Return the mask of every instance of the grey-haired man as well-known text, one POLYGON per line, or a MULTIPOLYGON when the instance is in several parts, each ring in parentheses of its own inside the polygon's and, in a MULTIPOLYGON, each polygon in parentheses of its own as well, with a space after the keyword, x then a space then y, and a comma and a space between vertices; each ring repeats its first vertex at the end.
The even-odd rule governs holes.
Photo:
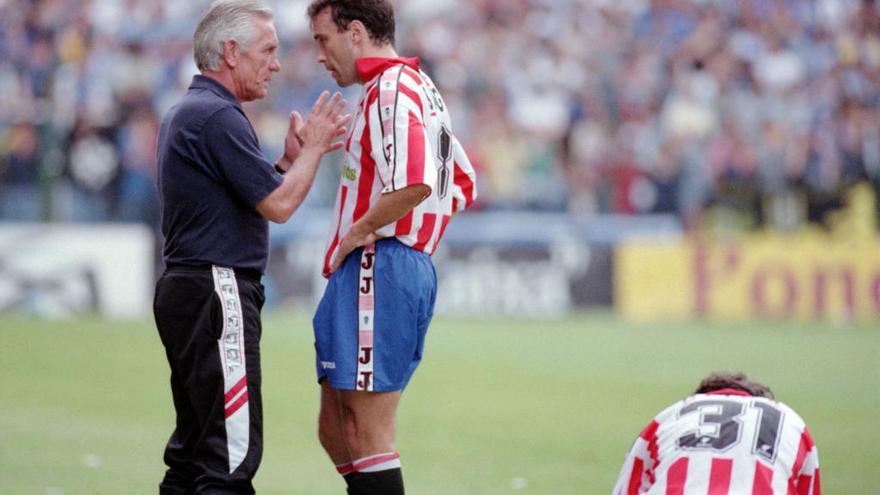
POLYGON ((186 96, 165 115, 160 128, 158 148, 159 180, 166 270, 157 283, 154 305, 156 323, 171 370, 171 388, 176 414, 176 427, 167 444, 164 458, 168 468, 159 488, 161 494, 254 494, 252 479, 260 462, 262 451, 262 419, 259 341, 261 334, 260 312, 265 298, 261 278, 266 267, 268 250, 268 221, 285 222, 301 204, 311 186, 322 154, 343 146, 336 139, 344 134, 349 116, 340 115, 345 101, 338 95, 321 94, 305 123, 298 113, 292 112, 283 154, 274 165, 261 154, 257 137, 240 103, 265 97, 273 73, 280 71, 272 11, 260 0, 221 0, 213 3, 200 21, 194 37, 195 58, 201 74, 195 76, 186 96))

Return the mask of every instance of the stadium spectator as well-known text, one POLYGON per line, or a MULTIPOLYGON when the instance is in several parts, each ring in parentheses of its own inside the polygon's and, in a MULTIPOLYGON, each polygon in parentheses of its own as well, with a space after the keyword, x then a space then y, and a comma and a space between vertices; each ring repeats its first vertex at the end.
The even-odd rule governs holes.
POLYGON ((4 146, 0 146, 3 151, 2 158, 0 162, 0 180, 4 184, 0 189, 0 213, 7 219, 36 221, 41 217, 39 207, 30 199, 38 193, 38 184, 40 172, 40 155, 38 130, 32 122, 18 122, 9 127, 4 146))
MULTIPOLYGON (((158 135, 159 187, 162 200, 162 226, 166 270, 157 282, 154 303, 155 320, 171 370, 171 388, 177 421, 163 457, 168 468, 160 486, 160 494, 207 493, 254 494, 252 480, 262 456, 262 416, 260 359, 261 311, 265 296, 261 280, 268 258, 268 221, 285 222, 299 207, 312 184, 322 154, 343 146, 333 140, 344 133, 348 117, 340 114, 344 104, 340 94, 321 94, 305 123, 296 111, 290 115, 283 153, 274 166, 261 154, 256 135, 240 104, 265 97, 272 74, 281 71, 277 55, 278 41, 273 22, 273 12, 261 0, 221 0, 213 2, 199 23, 194 36, 195 59, 202 74, 194 76, 188 92, 164 117, 158 135)), ((128 132, 153 134, 150 115, 133 113, 128 132)), ((127 147, 135 161, 145 158, 135 147, 127 147)))
POLYGON ((63 175, 68 180, 75 207, 71 211, 72 220, 97 222, 109 219, 115 207, 117 199, 117 180, 120 170, 120 153, 115 141, 117 129, 109 125, 100 125, 89 120, 87 116, 80 114, 63 148, 66 161, 63 175))
MULTIPOLYGON (((759 225, 790 230, 805 220, 821 224, 855 182, 868 181, 880 190, 880 18, 880 2, 872 0, 826 0, 807 2, 772 0, 621 0, 482 0, 464 3, 445 0, 398 0, 400 49, 419 54, 447 99, 486 185, 481 201, 488 208, 538 208, 570 212, 581 218, 597 213, 674 212, 687 227, 714 226, 713 219, 724 218, 719 228, 759 225), (761 218, 706 214, 711 208, 728 202, 727 191, 711 164, 716 143, 731 139, 755 158, 754 188, 761 218), (794 225, 770 217, 779 199, 808 214, 794 225), (616 155, 622 144, 633 153, 622 163, 616 155)), ((30 195, 28 201, 41 211, 40 198, 54 198, 53 219, 78 219, 78 211, 89 211, 90 195, 70 195, 68 180, 60 174, 64 142, 81 114, 99 128, 121 127, 130 108, 145 101, 160 116, 183 93, 195 69, 187 52, 199 2, 155 1, 8 0, 0 4, 0 139, 21 121, 32 122, 40 129, 41 173, 52 196, 30 195)), ((333 83, 323 72, 309 69, 281 77, 270 97, 246 108, 269 155, 276 155, 287 108, 300 108, 333 83)), ((297 64, 311 53, 306 20, 296 14, 283 16, 282 56, 287 64, 297 64)), ((315 205, 330 207, 335 189, 332 173, 316 182, 315 205)), ((110 196, 127 194, 123 172, 129 168, 121 140, 112 139, 123 173, 111 186, 110 196)), ((99 212, 107 220, 132 218, 124 200, 99 212)), ((299 12, 300 0, 271 0, 280 12, 299 12)))
POLYGON ((420 66, 418 58, 400 58, 395 48, 395 21, 393 5, 387 0, 313 0, 307 10, 318 51, 317 59, 341 86, 362 85, 363 89, 347 147, 330 239, 324 261, 324 274, 329 280, 314 317, 316 369, 321 391, 318 438, 348 485, 350 495, 403 495, 404 487, 399 454, 395 451, 396 413, 400 397, 421 360, 427 330, 432 318, 437 290, 437 277, 431 257, 452 217, 472 204, 476 195, 475 174, 468 158, 454 132, 446 102, 420 66))
POLYGON ((122 166, 119 179, 119 199, 117 207, 117 218, 122 221, 139 222, 155 226, 159 217, 158 210, 158 198, 156 169, 153 165, 156 155, 156 146, 158 135, 158 121, 150 105, 142 104, 131 110, 118 129, 118 144, 120 151, 122 166))
POLYGON ((716 373, 703 378, 694 394, 664 409, 646 426, 629 450, 612 495, 622 495, 642 493, 710 494, 754 494, 792 493, 817 495, 821 493, 818 454, 812 438, 802 418, 788 406, 776 400, 768 387, 752 381, 742 373, 716 373))

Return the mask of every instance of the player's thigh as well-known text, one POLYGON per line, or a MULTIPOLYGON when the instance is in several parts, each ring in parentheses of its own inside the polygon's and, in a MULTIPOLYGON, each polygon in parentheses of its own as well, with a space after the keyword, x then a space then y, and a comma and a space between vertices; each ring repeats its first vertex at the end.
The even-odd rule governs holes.
POLYGON ((338 428, 341 423, 342 416, 341 407, 338 391, 330 386, 326 380, 321 383, 320 396, 320 406, 319 417, 320 427, 329 429, 338 428))
POLYGON ((386 239, 377 245, 377 256, 375 266, 375 325, 373 353, 376 361, 374 391, 402 390, 406 387, 422 357, 427 329, 432 316, 436 290, 436 274, 429 256, 406 246, 393 239, 386 239))
POLYGON ((350 448, 346 438, 342 412, 337 390, 333 389, 325 380, 321 385, 321 395, 318 432, 320 442, 335 464, 343 464, 351 461, 350 448))
POLYGON ((327 383, 336 389, 347 388, 354 388, 358 366, 358 311, 357 296, 359 261, 355 256, 350 256, 339 270, 333 274, 328 282, 313 319, 316 356, 316 373, 319 383, 327 383))

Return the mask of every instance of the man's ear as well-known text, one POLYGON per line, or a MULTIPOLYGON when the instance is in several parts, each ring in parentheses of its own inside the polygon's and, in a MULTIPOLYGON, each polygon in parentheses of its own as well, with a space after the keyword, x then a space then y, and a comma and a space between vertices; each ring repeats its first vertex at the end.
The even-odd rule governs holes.
POLYGON ((363 23, 359 20, 350 21, 348 28, 350 35, 352 44, 355 46, 363 46, 370 41, 368 32, 363 23))
POLYGON ((239 49, 237 41, 233 39, 228 40, 224 41, 223 46, 222 58, 226 65, 232 68, 236 67, 239 53, 239 49))

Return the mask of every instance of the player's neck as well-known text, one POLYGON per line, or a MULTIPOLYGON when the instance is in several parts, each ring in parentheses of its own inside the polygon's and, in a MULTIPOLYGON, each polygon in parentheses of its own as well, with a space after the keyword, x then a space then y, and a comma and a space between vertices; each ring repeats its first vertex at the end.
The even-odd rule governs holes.
POLYGON ((362 51, 361 58, 398 58, 399 56, 391 43, 378 46, 372 45, 366 46, 362 51))

